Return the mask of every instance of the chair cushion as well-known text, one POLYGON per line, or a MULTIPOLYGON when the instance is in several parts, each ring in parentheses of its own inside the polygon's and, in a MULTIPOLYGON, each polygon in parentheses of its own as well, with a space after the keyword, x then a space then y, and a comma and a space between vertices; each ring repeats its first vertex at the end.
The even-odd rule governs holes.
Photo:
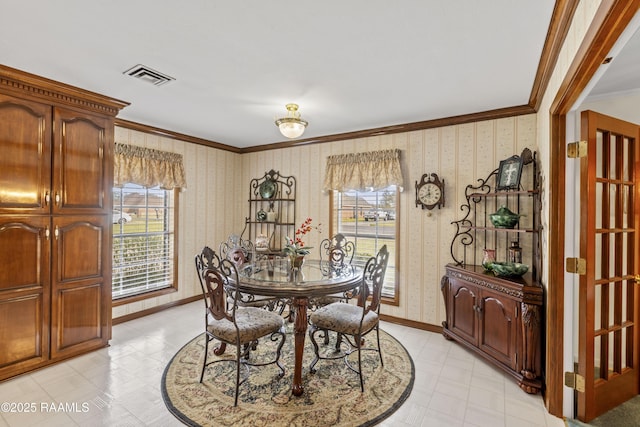
POLYGON ((310 299, 310 306, 320 307, 328 305, 332 303, 341 302, 345 302, 346 298, 343 294, 334 294, 320 297, 315 297, 310 299))
MULTIPOLYGON (((238 327, 240 339, 240 343, 247 343, 280 330, 284 324, 284 319, 277 314, 263 309, 252 307, 238 307, 236 313, 236 322, 238 327)), ((236 343, 236 330, 232 321, 226 320, 216 321, 209 317, 207 328, 208 332, 220 339, 231 343, 236 343)))
POLYGON ((368 312, 365 316, 362 322, 362 330, 360 330, 360 322, 364 308, 351 304, 339 302, 330 304, 321 308, 312 313, 309 321, 319 329, 326 329, 349 335, 355 335, 368 332, 375 327, 378 322, 378 314, 373 311, 368 312))

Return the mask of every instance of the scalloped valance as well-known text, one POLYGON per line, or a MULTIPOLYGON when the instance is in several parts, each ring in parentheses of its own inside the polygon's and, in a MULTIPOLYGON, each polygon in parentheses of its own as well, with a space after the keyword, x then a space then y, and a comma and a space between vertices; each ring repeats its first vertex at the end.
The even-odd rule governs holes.
POLYGON ((182 154, 161 151, 137 146, 116 143, 114 153, 114 186, 120 187, 127 183, 137 184, 149 188, 157 186, 163 189, 186 188, 186 178, 182 154))
POLYGON ((401 150, 395 149, 377 151, 328 156, 327 160, 324 185, 324 191, 330 190, 345 191, 349 190, 366 191, 377 191, 392 185, 396 185, 399 191, 403 191, 403 179, 399 159, 401 150))

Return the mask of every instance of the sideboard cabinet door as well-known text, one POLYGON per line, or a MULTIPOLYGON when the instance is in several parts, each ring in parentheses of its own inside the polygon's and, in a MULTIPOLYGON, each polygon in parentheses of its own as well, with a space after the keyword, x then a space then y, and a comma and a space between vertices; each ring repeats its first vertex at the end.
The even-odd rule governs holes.
POLYGON ((110 229, 106 216, 74 216, 54 217, 53 222, 54 235, 52 257, 52 302, 51 306, 52 320, 52 345, 51 354, 52 358, 64 357, 71 354, 106 345, 110 336, 111 270, 109 233, 110 229))
POLYGON ((497 360, 513 369, 516 369, 516 355, 517 351, 516 347, 518 330, 517 328, 518 306, 515 301, 502 294, 484 289, 482 292, 482 302, 479 311, 480 317, 479 346, 482 351, 492 356, 497 360))
POLYGON ((51 157, 51 106, 0 94, 0 214, 48 214, 50 210, 49 201, 50 197, 51 157))
POLYGON ((22 218, 18 216, 1 216, 0 221, 0 378, 6 378, 38 365, 49 358, 49 317, 50 285, 49 262, 49 217, 38 216, 22 218))
POLYGON ((476 347, 478 344, 478 318, 476 308, 480 302, 479 297, 479 289, 475 286, 469 283, 454 279, 450 279, 449 301, 450 313, 451 318, 449 322, 450 329, 463 339, 476 347))
POLYGON ((109 214, 113 176, 112 152, 113 148, 113 122, 104 118, 61 108, 54 108, 54 122, 55 136, 54 141, 52 194, 53 200, 53 213, 74 214, 109 214))

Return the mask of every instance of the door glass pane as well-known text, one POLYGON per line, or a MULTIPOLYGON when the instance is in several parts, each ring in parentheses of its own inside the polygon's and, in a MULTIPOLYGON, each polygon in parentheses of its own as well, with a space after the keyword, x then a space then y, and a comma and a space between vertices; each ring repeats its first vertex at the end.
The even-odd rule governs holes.
POLYGON ((596 134, 596 177, 603 177, 603 147, 602 132, 598 131, 596 134))
POLYGON ((601 311, 602 297, 601 292, 603 287, 597 284, 594 288, 594 327, 596 330, 600 328, 602 321, 602 315, 601 311))
MULTIPOLYGON (((618 174, 616 165, 617 161, 616 152, 616 143, 617 139, 615 135, 610 134, 609 149, 609 172, 607 178, 612 179, 617 179, 618 174)), ((605 145, 606 147, 606 140, 605 145)))
POLYGON ((623 168, 622 175, 621 179, 625 181, 630 181, 629 172, 628 161, 629 163, 629 145, 630 141, 629 138, 625 137, 624 139, 623 148, 623 168))
MULTIPOLYGON (((597 208, 596 210, 595 208, 595 225, 596 229, 602 228, 603 226, 603 222, 602 209, 597 208)), ((603 183, 599 182, 596 182, 595 187, 595 199, 598 200, 602 200, 603 194, 603 183)))
POLYGON ((594 339, 594 380, 602 378, 600 369, 601 363, 600 357, 601 351, 601 336, 595 336, 594 339))

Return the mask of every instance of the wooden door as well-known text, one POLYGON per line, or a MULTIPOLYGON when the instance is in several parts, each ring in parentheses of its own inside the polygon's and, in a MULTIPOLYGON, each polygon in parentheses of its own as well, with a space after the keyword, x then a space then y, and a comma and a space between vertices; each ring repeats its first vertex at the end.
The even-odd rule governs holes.
POLYGON ((113 125, 109 119, 55 107, 54 112, 54 124, 55 130, 53 160, 53 185, 52 189, 53 213, 76 214, 110 214, 112 182, 113 183, 112 144, 106 141, 113 141, 113 125))
POLYGON ((49 320, 50 285, 49 254, 49 217, 45 216, 22 217, 5 215, 0 218, 0 379, 8 378, 49 359, 49 320))
POLYGON ((449 329, 458 336, 475 346, 478 346, 478 319, 477 312, 480 302, 477 287, 466 282, 451 278, 450 277, 449 282, 450 289, 448 294, 450 299, 449 304, 450 310, 449 329))
POLYGON ((577 393, 578 418, 588 421, 625 401, 639 393, 638 351, 639 347, 639 289, 634 276, 639 275, 638 249, 640 228, 638 172, 640 151, 638 126, 590 111, 581 114, 582 139, 588 142, 587 156, 581 159, 580 196, 580 257, 586 260, 586 274, 580 276, 579 295, 579 362, 578 373, 585 378, 585 391, 577 393))
POLYGON ((107 215, 85 216, 76 216, 53 217, 51 332, 51 352, 52 358, 64 357, 106 345, 110 337, 111 315, 111 260, 110 229, 107 215))
POLYGON ((518 304, 513 300, 508 298, 503 294, 498 293, 483 289, 478 314, 480 316, 479 325, 480 330, 478 336, 480 349, 512 369, 516 369, 516 356, 517 330, 518 304))
POLYGON ((50 208, 47 202, 50 196, 51 154, 51 106, 23 100, 0 94, 0 214, 49 214, 50 208))

